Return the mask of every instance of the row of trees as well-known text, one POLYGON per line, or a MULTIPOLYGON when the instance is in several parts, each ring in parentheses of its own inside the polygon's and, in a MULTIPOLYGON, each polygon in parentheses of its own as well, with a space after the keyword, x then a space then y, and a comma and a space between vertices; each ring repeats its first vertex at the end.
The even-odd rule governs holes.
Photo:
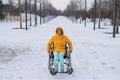
MULTIPOLYGON (((93 0, 97 2, 95 4, 94 2, 91 8, 89 8, 89 5, 86 10, 86 6, 88 5, 85 5, 89 3, 85 2, 88 0, 71 0, 69 4, 66 9, 65 8, 64 14, 69 17, 70 16, 72 16, 76 18, 76 21, 79 17, 80 19, 80 23, 81 21, 81 17, 83 21, 85 19, 87 18, 85 17, 89 18, 93 19, 91 20, 94 21, 94 18, 99 18, 99 23, 98 28, 100 28, 100 22, 104 17, 104 19, 108 18, 112 20, 111 21, 112 25, 114 20, 113 19, 114 15, 113 17, 114 13, 114 0, 93 0)), ((117 7, 116 6, 117 10, 117 26, 116 33, 118 33, 118 29, 119 31, 118 27, 120 23, 120 19, 119 21, 120 15, 119 16, 120 12, 120 0, 117 0, 117 5, 116 3, 117 7)))
MULTIPOLYGON (((75 17, 77 19, 81 17, 83 17, 83 11, 84 13, 83 9, 84 11, 83 7, 84 3, 82 2, 85 0, 71 0, 69 4, 68 6, 67 4, 66 10, 65 8, 64 14, 69 17, 70 16, 75 17)), ((81 22, 81 21, 80 20, 80 22, 81 22)))
MULTIPOLYGON (((88 0, 71 0, 69 4, 64 11, 64 15, 69 16, 67 17, 73 16, 71 17, 75 17, 76 20, 76 22, 79 17, 80 19, 80 24, 82 20, 85 20, 86 23, 86 18, 91 18, 94 23, 94 27, 95 25, 96 18, 99 18, 99 21, 98 28, 101 28, 100 25, 101 20, 104 18, 108 18, 112 20, 111 22, 113 25, 113 21, 115 23, 114 21, 118 21, 117 22, 116 34, 117 33, 119 32, 118 26, 120 22, 119 20, 120 16, 119 13, 120 15, 120 0, 93 0, 96 2, 94 3, 93 3, 92 7, 90 7, 86 4, 90 4, 86 1, 88 0), (118 10, 117 11, 117 20, 113 20, 113 16, 116 9, 118 10), (114 9, 114 5, 117 5, 117 7, 115 8, 114 9), (114 4, 115 2, 113 1, 117 1, 116 3, 118 4, 114 4)), ((35 25, 37 24, 37 18, 36 16, 39 15, 40 17, 40 24, 41 22, 41 17, 45 18, 48 15, 52 15, 56 16, 62 13, 61 12, 59 9, 59 12, 56 8, 55 9, 52 5, 48 0, 8 0, 8 4, 4 4, 3 5, 2 0, 0 0, 0 19, 5 19, 5 16, 9 14, 11 16, 17 16, 15 15, 21 16, 20 13, 25 13, 25 12, 30 14, 30 23, 31 21, 31 14, 35 14, 35 25)), ((31 26, 31 23, 30 24, 31 26)), ((94 28, 95 30, 95 27, 94 28)))
MULTIPOLYGON (((36 11, 37 15, 42 16, 40 17, 44 17, 48 15, 57 15, 58 13, 57 9, 54 8, 51 3, 47 0, 36 0, 36 2, 35 4, 35 0, 27 0, 27 12, 33 14, 35 14, 36 11)), ((6 17, 9 13, 10 16, 18 16, 21 14, 19 13, 24 13, 25 11, 25 0, 8 0, 8 3, 4 4, 3 5, 2 0, 0 0, 0 19, 5 19, 5 15, 6 17)))
MULTIPOLYGON (((6 15, 8 14, 13 15, 19 15, 19 7, 21 11, 21 13, 24 13, 25 11, 25 0, 22 0, 20 3, 20 7, 19 4, 19 0, 18 1, 16 0, 8 0, 8 4, 4 4, 3 5, 2 0, 0 0, 0 18, 3 18, 4 17, 3 14, 6 15)), ((71 0, 69 4, 66 8, 64 12, 65 15, 69 16, 73 16, 77 19, 81 17, 84 19, 86 15, 85 14, 85 0, 71 0)), ((102 18, 108 18, 113 19, 113 5, 114 1, 113 3, 114 0, 97 0, 96 7, 96 16, 98 19, 100 15, 101 17, 102 18)), ((56 10, 48 0, 37 0, 35 1, 37 1, 37 15, 43 16, 52 15, 58 15, 60 12, 56 10), (42 4, 41 8, 42 7, 40 12, 40 4, 41 6, 42 4)), ((27 4, 27 9, 28 13, 33 13, 34 15, 35 11, 35 6, 34 2, 35 0, 31 0, 29 0, 27 4)), ((93 8, 87 8, 87 17, 89 18, 93 18, 94 10, 94 3, 92 7, 93 8)), ((120 0, 117 0, 117 6, 118 4, 117 9, 118 15, 119 17, 120 7, 120 0)))
MULTIPOLYGON (((71 1, 67 7, 64 12, 66 16, 73 16, 77 18, 77 19, 81 17, 84 18, 85 16, 85 0, 71 0, 71 1)), ((101 14, 101 18, 108 18, 113 19, 113 8, 114 4, 113 6, 114 1, 113 3, 114 0, 95 0, 97 1, 96 6, 96 17, 99 18, 99 12, 101 14)), ((87 8, 87 17, 89 18, 93 18, 94 16, 94 5, 93 3, 92 8, 87 8)), ((118 4, 117 9, 118 11, 117 11, 119 15, 120 10, 118 9, 120 9, 119 5, 120 7, 120 0, 117 0, 117 6, 118 4)))
MULTIPOLYGON (((30 26, 31 26, 33 22, 32 22, 31 18, 32 20, 31 14, 34 14, 35 16, 34 23, 35 21, 35 27, 36 27, 38 23, 37 19, 38 21, 38 17, 37 16, 41 17, 40 18, 40 24, 42 24, 42 20, 44 24, 45 22, 45 18, 47 15, 51 15, 54 16, 52 15, 56 16, 57 15, 57 11, 48 0, 28 0, 30 1, 26 0, 24 0, 26 1, 22 3, 24 3, 21 7, 21 2, 22 1, 18 0, 19 2, 18 1, 19 5, 19 13, 21 13, 22 9, 24 11, 26 18, 26 31, 27 29, 27 16, 29 12, 30 16, 30 26)), ((20 26, 22 26, 22 23, 20 19, 20 26)))

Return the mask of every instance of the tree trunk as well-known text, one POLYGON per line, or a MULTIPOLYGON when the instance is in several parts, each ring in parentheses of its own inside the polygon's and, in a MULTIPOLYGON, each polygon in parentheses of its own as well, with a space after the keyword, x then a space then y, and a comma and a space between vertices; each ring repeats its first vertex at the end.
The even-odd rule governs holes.
POLYGON ((40 3, 40 24, 42 24, 42 17, 41 19, 42 15, 42 10, 41 12, 42 8, 42 3, 40 3))
MULTIPOLYGON (((117 5, 117 23, 116 23, 116 32, 118 34, 119 33, 119 17, 120 15, 119 14, 120 13, 120 8, 119 5, 117 5)), ((118 3, 119 4, 119 3, 118 3)))
POLYGON ((35 28, 37 25, 37 2, 38 1, 34 0, 35 10, 35 28))
POLYGON ((32 24, 31 18, 32 20, 31 15, 32 11, 31 10, 31 0, 30 1, 30 26, 32 26, 32 25, 31 22, 32 24))
POLYGON ((44 25, 45 23, 45 14, 46 10, 45 12, 46 8, 45 3, 43 5, 44 10, 43 21, 44 25))
POLYGON ((19 5, 19 9, 20 21, 20 29, 22 29, 22 24, 21 13, 21 4, 20 0, 18 1, 19 5))
POLYGON ((80 24, 81 22, 82 14, 81 7, 80 10, 80 24))

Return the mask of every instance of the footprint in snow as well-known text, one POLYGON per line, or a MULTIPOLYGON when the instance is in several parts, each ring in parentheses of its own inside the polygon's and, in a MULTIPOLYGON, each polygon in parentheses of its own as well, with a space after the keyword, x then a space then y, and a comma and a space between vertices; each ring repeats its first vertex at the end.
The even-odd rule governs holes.
POLYGON ((0 70, 3 70, 3 68, 0 68, 0 70))
POLYGON ((115 67, 110 67, 110 69, 115 69, 115 67))
POLYGON ((104 62, 100 63, 103 65, 107 65, 108 64, 104 62))
POLYGON ((23 79, 23 77, 19 77, 19 79, 23 79))

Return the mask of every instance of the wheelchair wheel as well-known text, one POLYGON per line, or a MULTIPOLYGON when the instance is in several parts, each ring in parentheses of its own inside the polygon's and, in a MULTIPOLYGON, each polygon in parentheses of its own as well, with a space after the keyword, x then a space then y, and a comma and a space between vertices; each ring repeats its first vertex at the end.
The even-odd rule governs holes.
POLYGON ((68 69, 67 73, 68 71, 68 74, 72 74, 73 72, 73 68, 69 68, 71 69, 68 69))
POLYGON ((54 75, 58 74, 53 70, 55 69, 50 69, 50 73, 53 75, 54 75))

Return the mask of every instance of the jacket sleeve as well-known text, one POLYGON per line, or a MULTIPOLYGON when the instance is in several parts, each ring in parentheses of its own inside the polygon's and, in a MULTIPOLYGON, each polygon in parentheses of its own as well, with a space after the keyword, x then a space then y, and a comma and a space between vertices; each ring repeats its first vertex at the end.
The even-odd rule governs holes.
POLYGON ((68 37, 66 35, 65 38, 67 44, 68 44, 71 51, 73 51, 73 48, 72 43, 68 37))
POLYGON ((53 44, 54 36, 49 40, 49 41, 47 45, 47 51, 49 52, 51 45, 53 44))

